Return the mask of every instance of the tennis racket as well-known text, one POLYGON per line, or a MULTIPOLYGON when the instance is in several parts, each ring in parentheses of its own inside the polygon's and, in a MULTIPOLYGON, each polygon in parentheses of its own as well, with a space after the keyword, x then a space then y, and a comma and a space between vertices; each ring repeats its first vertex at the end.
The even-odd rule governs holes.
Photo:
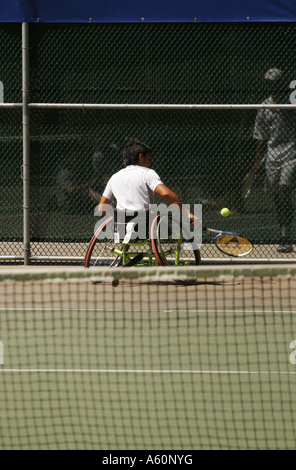
POLYGON ((245 199, 249 196, 252 187, 255 179, 256 173, 253 169, 250 173, 248 173, 244 179, 242 189, 242 198, 245 199))
POLYGON ((234 232, 222 231, 208 228, 204 227, 204 231, 208 234, 218 249, 222 252, 230 256, 237 257, 241 257, 246 255, 250 253, 253 248, 253 244, 247 239, 243 236, 239 234, 234 232))

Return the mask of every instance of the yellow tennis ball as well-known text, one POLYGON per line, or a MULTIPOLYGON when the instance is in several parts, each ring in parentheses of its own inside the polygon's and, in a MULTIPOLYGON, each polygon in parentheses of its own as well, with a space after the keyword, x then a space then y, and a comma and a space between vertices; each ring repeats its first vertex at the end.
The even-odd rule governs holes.
POLYGON ((221 215, 225 217, 229 216, 230 212, 228 208, 223 208, 221 211, 221 215))

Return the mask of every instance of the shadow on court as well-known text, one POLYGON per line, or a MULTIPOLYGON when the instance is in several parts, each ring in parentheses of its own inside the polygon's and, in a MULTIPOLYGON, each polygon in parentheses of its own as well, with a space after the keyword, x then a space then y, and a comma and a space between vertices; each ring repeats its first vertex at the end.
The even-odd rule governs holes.
MULTIPOLYGON (((172 286, 179 286, 183 287, 196 286, 221 286, 230 285, 234 286, 236 285, 240 285, 240 282, 235 282, 231 283, 224 281, 225 282, 219 281, 212 281, 182 280, 174 280, 170 281, 152 281, 134 282, 130 283, 126 281, 122 282, 121 280, 121 284, 128 288, 134 287, 145 286, 157 286, 161 287, 172 286)), ((110 282, 102 281, 92 281, 91 284, 95 285, 99 284, 110 285, 110 282)))

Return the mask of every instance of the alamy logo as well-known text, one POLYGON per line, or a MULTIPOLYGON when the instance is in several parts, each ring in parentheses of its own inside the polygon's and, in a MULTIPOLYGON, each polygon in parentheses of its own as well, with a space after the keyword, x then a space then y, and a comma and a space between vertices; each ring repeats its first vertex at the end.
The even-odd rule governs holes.
POLYGON ((147 210, 137 211, 122 211, 116 210, 111 206, 107 204, 102 206, 100 213, 96 207, 94 214, 96 216, 104 216, 96 224, 94 230, 95 234, 104 221, 109 221, 106 231, 98 232, 97 239, 105 239, 107 230, 109 232, 109 236, 116 243, 123 239, 127 242, 131 240, 142 239, 146 239, 148 234, 150 239, 157 238, 156 230, 151 230, 158 215, 160 220, 164 222, 160 226, 158 235, 163 239, 168 238, 179 239, 181 233, 184 240, 190 240, 194 247, 198 247, 202 242, 202 204, 194 204, 193 214, 190 210, 190 205, 184 204, 181 210, 178 206, 173 204, 168 206, 164 204, 151 204, 147 210))

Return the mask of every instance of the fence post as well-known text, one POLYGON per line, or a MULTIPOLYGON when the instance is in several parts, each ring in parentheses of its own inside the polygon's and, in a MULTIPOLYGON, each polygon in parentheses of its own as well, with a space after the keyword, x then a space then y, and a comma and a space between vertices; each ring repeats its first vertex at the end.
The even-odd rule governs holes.
POLYGON ((29 119, 29 39, 29 23, 22 23, 22 116, 23 138, 23 215, 23 244, 24 264, 26 265, 30 264, 30 142, 29 119))

